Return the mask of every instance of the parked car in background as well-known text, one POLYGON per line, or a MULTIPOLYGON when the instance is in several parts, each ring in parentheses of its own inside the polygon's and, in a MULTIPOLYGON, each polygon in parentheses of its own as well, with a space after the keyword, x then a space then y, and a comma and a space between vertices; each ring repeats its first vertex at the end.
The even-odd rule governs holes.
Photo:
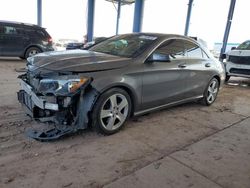
POLYGON ((0 21, 0 56, 4 56, 19 57, 23 59, 25 59, 34 55, 41 52, 52 51, 54 50, 52 46, 52 39, 50 35, 48 33, 45 28, 40 27, 36 25, 21 23, 18 22, 0 21))
POLYGON ((93 46, 94 45, 99 43, 107 39, 107 37, 97 37, 95 38, 94 39, 94 40, 90 42, 88 42, 84 45, 84 49, 87 49, 93 46))
POLYGON ((84 43, 78 42, 71 42, 67 44, 66 49, 67 50, 79 49, 83 49, 84 47, 84 43))
POLYGON ((54 44, 55 50, 59 51, 66 50, 67 45, 70 43, 79 43, 79 41, 75 39, 59 39, 57 40, 56 40, 54 44))
POLYGON ((228 81, 229 80, 231 76, 241 77, 245 77, 250 78, 250 40, 247 40, 241 44, 236 48, 234 48, 226 54, 226 60, 225 64, 226 70, 226 81, 228 81))
POLYGON ((21 82, 21 89, 18 93, 18 98, 20 102, 26 109, 29 115, 43 122, 54 122, 56 125, 54 129, 47 132, 35 131, 29 133, 31 137, 41 140, 55 139, 63 135, 71 133, 92 126, 95 130, 104 134, 113 134, 120 130, 129 117, 144 114, 159 109, 187 102, 200 100, 204 105, 210 105, 215 101, 221 85, 223 85, 225 77, 224 65, 213 57, 208 50, 191 38, 179 35, 156 34, 150 33, 135 33, 115 36, 101 42, 86 50, 72 50, 61 52, 49 52, 38 55, 28 59, 27 69, 27 73, 20 76, 21 82))
POLYGON ((66 45, 66 50, 81 49, 87 49, 94 45, 99 43, 107 39, 107 37, 95 37, 93 41, 85 43, 81 43, 77 42, 68 43, 67 47, 66 45))

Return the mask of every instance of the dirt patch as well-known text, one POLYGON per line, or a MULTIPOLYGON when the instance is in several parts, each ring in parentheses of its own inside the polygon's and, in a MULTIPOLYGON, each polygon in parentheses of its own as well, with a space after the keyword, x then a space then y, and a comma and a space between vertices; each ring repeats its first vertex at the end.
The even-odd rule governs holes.
MULTIPOLYGON (((186 146, 195 142, 246 117, 250 112, 249 108, 242 108, 242 104, 250 104, 250 95, 248 87, 234 86, 230 85, 226 86, 222 89, 216 102, 212 107, 204 107, 198 104, 188 104, 154 113, 131 120, 128 122, 126 127, 119 133, 108 137, 96 134, 90 130, 83 131, 55 142, 47 142, 43 143, 32 140, 26 137, 24 133, 29 127, 42 126, 29 119, 24 113, 16 98, 16 93, 19 88, 17 76, 19 73, 14 70, 20 70, 25 67, 25 62, 18 60, 5 60, 0 60, 0 88, 1 86, 0 101, 0 187, 69 187, 100 187, 131 173, 159 159, 168 154, 182 149, 186 146)), ((155 168, 159 168, 160 164, 156 163, 155 168)))

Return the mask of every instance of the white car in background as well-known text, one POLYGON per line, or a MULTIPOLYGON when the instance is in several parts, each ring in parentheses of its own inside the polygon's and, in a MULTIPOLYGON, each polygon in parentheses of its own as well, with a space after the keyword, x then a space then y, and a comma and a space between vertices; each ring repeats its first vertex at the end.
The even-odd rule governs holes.
POLYGON ((247 40, 238 46, 237 48, 233 49, 227 53, 226 61, 225 65, 226 71, 226 80, 224 81, 228 81, 229 80, 231 76, 241 77, 245 77, 250 78, 250 40, 247 40))

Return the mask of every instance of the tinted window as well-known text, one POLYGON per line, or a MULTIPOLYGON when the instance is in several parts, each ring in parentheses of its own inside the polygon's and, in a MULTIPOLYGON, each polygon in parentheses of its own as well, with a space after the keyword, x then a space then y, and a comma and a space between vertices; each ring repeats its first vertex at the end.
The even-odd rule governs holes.
POLYGON ((3 26, 3 33, 6 34, 10 35, 13 34, 19 34, 20 33, 20 29, 12 26, 3 26))
POLYGON ((137 56, 147 49, 150 46, 154 43, 157 38, 156 36, 147 35, 141 34, 137 34, 139 35, 126 35, 116 36, 99 43, 95 45, 88 50, 98 52, 114 55, 126 57, 133 57, 137 56))
POLYGON ((191 58, 203 58, 203 54, 201 48, 197 45, 194 43, 187 41, 185 41, 184 44, 185 49, 188 57, 191 58))
POLYGON ((185 52, 183 44, 183 40, 176 39, 172 39, 165 42, 159 47, 155 50, 154 55, 156 57, 160 57, 158 56, 164 57, 164 56, 169 58, 170 60, 173 59, 179 59, 185 57, 185 52))
POLYGON ((25 31, 26 34, 33 37, 45 38, 46 36, 46 35, 42 30, 38 30, 31 28, 26 28, 25 31))
POLYGON ((0 34, 3 34, 4 32, 4 28, 1 24, 0 26, 0 34))
POLYGON ((245 42, 239 45, 236 49, 241 50, 250 50, 250 41, 245 41, 245 42))

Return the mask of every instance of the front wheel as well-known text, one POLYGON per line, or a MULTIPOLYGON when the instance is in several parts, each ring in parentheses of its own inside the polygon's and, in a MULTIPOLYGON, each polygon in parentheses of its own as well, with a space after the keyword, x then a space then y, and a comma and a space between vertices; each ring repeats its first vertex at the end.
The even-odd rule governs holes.
POLYGON ((131 101, 130 97, 127 92, 122 89, 118 88, 114 88, 105 92, 100 96, 95 105, 93 110, 92 117, 92 126, 97 132, 108 135, 113 134, 117 132, 123 127, 125 122, 128 118, 130 116, 131 110, 131 101))
POLYGON ((207 87, 204 92, 204 96, 202 100, 203 104, 207 105, 208 106, 210 105, 216 100, 218 92, 219 92, 219 83, 218 79, 214 78, 212 79, 211 79, 207 87))

